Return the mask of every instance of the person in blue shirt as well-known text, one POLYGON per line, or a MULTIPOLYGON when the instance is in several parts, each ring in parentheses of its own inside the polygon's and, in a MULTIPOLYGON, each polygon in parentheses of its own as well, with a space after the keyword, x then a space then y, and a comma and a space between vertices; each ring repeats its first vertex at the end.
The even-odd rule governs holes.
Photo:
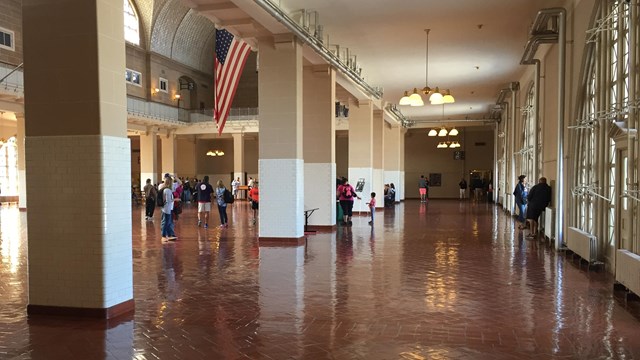
POLYGON ((519 210, 518 219, 521 223, 519 226, 520 230, 526 228, 526 220, 525 215, 527 200, 528 191, 526 183, 526 176, 521 174, 518 178, 519 182, 516 185, 513 194, 514 195, 515 203, 519 210))

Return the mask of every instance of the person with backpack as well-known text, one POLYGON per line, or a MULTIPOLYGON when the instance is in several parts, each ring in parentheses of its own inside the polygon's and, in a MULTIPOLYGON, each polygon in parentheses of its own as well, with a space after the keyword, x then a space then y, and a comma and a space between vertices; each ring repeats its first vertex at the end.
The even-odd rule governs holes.
POLYGON ((219 226, 222 228, 228 228, 228 219, 226 211, 227 207, 227 203, 225 197, 225 192, 229 192, 224 185, 222 180, 217 180, 217 186, 215 190, 215 194, 219 212, 220 216, 221 225, 219 226))
POLYGON ((145 219, 149 221, 153 220, 153 217, 156 204, 157 191, 153 184, 151 184, 151 179, 147 179, 146 184, 144 188, 145 200, 145 219))
POLYGON ((349 183, 347 178, 343 178, 342 184, 338 187, 337 191, 337 195, 339 199, 340 204, 343 210, 343 224, 348 226, 352 225, 352 211, 354 202, 354 198, 361 199, 356 193, 354 188, 349 183))
POLYGON ((172 189, 172 181, 171 177, 166 177, 164 181, 164 185, 159 191, 161 195, 162 203, 161 202, 162 210, 162 219, 161 224, 162 234, 162 238, 171 241, 177 240, 174 229, 174 225, 172 215, 174 204, 174 197, 172 189))

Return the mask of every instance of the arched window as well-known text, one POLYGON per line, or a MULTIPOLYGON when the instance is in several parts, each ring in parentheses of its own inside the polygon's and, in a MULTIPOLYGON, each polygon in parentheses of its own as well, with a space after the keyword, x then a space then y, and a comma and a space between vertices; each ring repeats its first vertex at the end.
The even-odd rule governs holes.
POLYGON ((138 17, 130 1, 131 0, 124 0, 124 28, 125 40, 136 45, 140 45, 139 22, 138 17))
POLYGON ((0 148, 0 191, 3 196, 18 196, 18 178, 17 155, 17 146, 15 137, 10 137, 7 142, 4 142, 0 148))

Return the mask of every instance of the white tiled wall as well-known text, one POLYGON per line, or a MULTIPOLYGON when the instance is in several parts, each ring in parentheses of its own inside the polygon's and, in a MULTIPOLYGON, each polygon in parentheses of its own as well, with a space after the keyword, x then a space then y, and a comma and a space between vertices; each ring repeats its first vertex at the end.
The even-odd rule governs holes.
POLYGON ((304 234, 304 163, 302 159, 259 159, 260 186, 259 237, 301 238, 304 234))
POLYGON ((51 136, 26 138, 26 151, 29 155, 26 162, 27 180, 27 190, 29 194, 28 225, 29 249, 29 303, 35 305, 96 308, 106 308, 132 299, 132 251, 130 149, 130 141, 126 138, 92 135, 88 136, 51 136))
POLYGON ((400 173, 400 179, 399 183, 403 185, 402 186, 400 186, 399 194, 400 192, 400 199, 403 200, 406 198, 406 190, 404 185, 405 183, 405 173, 406 172, 402 171, 400 173))
POLYGON ((23 170, 18 170, 19 186, 19 201, 18 205, 20 209, 24 209, 27 207, 26 188, 26 172, 23 170))
POLYGON ((332 226, 336 224, 336 167, 335 163, 305 163, 304 166, 305 173, 304 210, 318 208, 309 218, 309 225, 313 225, 332 226))
POLYGON ((365 202, 368 202, 373 186, 373 168, 351 168, 350 166, 348 179, 350 184, 355 188, 357 183, 360 178, 365 178, 365 185, 362 192, 356 193, 361 197, 361 201, 356 198, 354 200, 353 212, 368 212, 368 208, 365 202))

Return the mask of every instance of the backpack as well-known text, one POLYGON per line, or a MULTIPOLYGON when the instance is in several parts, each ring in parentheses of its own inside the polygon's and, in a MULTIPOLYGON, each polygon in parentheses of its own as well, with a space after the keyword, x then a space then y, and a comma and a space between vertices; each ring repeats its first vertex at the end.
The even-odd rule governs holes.
POLYGON ((352 188, 351 186, 344 186, 343 189, 342 196, 347 199, 351 199, 353 197, 352 188))
POLYGON ((157 206, 162 207, 165 205, 164 192, 165 189, 169 189, 168 188, 164 188, 160 191, 157 191, 157 195, 156 202, 157 206))
POLYGON ((234 198, 232 193, 227 189, 225 188, 224 192, 223 193, 223 199, 225 203, 229 204, 234 202, 234 198))

